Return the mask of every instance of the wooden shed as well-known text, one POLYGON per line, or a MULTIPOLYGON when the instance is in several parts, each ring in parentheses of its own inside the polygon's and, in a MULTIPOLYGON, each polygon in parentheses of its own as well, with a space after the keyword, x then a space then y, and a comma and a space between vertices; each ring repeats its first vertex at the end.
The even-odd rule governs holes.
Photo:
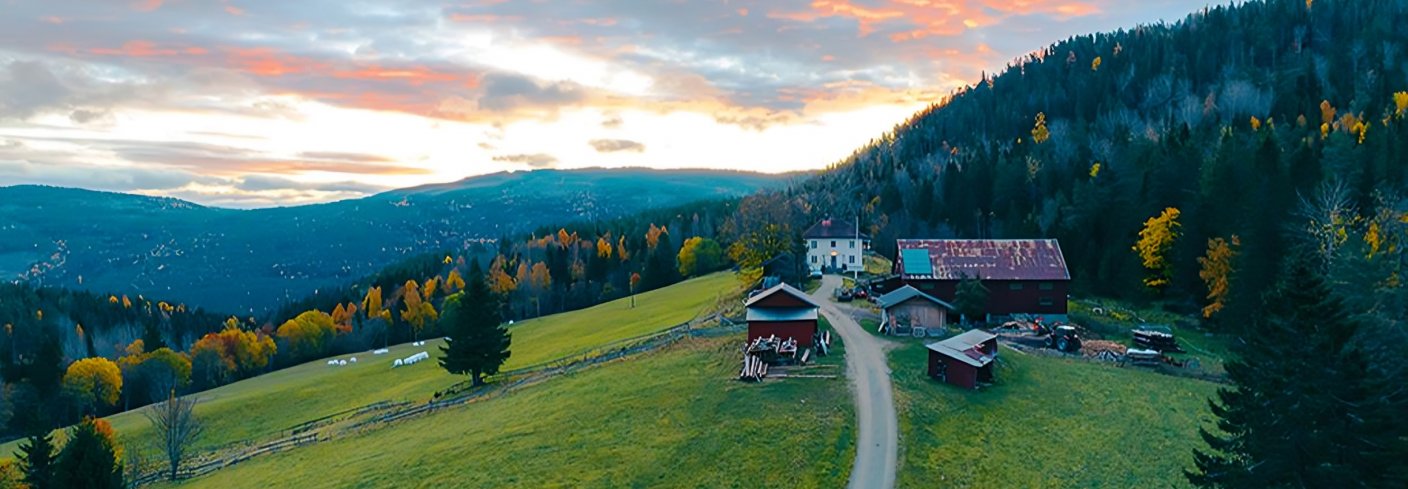
POLYGON ((881 323, 890 334, 903 333, 915 327, 941 329, 946 326, 949 313, 955 310, 951 304, 923 292, 909 285, 906 285, 876 299, 876 303, 881 309, 881 323))
POLYGON ((931 377, 950 384, 970 389, 976 388, 979 382, 993 382, 993 363, 997 355, 996 335, 979 330, 974 329, 945 340, 929 344, 928 372, 931 377))
POLYGON ((801 348, 811 347, 818 328, 818 305, 808 297, 806 293, 785 283, 782 283, 752 295, 745 303, 748 326, 748 338, 750 342, 759 337, 776 336, 783 339, 792 338, 796 340, 801 348))

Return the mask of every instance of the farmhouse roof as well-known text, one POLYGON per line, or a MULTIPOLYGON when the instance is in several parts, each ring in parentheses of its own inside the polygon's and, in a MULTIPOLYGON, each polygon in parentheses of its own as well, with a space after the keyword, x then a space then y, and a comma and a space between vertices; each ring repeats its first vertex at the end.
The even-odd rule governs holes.
POLYGON ((931 350, 958 360, 975 367, 981 367, 992 362, 993 357, 983 352, 979 345, 985 342, 995 339, 995 335, 977 329, 973 329, 948 339, 926 345, 931 350))
POLYGON ((746 321, 803 321, 816 320, 818 317, 817 309, 810 307, 796 307, 794 308, 748 308, 746 314, 746 321))
POLYGON ((759 301, 765 298, 778 293, 783 293, 788 294, 815 308, 816 307, 821 307, 802 291, 785 283, 779 283, 779 284, 756 294, 749 298, 745 303, 745 307, 751 307, 759 301))
MULTIPOLYGON (((854 223, 838 219, 827 218, 818 222, 805 231, 803 235, 803 239, 819 239, 844 238, 855 239, 859 230, 854 223)), ((859 238, 865 240, 870 240, 869 236, 863 233, 859 233, 859 238)))
POLYGON ((895 269, 906 279, 959 280, 965 276, 985 280, 1070 280, 1070 275, 1058 242, 1053 239, 1025 240, 951 240, 929 239, 901 239, 896 242, 899 251, 895 269))
POLYGON ((955 310, 954 306, 948 303, 923 292, 911 286, 906 285, 898 289, 882 296, 876 299, 877 304, 886 309, 900 304, 914 298, 921 298, 950 310, 955 310))

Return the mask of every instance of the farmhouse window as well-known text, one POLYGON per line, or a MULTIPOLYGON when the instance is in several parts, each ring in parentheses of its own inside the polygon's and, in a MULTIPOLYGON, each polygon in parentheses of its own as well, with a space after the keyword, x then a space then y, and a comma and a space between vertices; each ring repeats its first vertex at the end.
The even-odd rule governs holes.
POLYGON ((811 261, 814 265, 815 264, 818 262, 818 257, 814 255, 812 256, 811 257, 811 261))
POLYGON ((1013 291, 1023 290, 1024 286, 1024 284, 1019 282, 1009 283, 1009 290, 1015 290, 1013 291))
POLYGON ((1039 285, 1039 289, 1045 291, 1049 291, 1054 289, 1054 284, 1051 282, 1041 282, 1039 285))
POLYGON ((853 249, 856 247, 856 243, 853 239, 852 241, 849 241, 849 246, 852 250, 853 249))
POLYGON ((818 241, 816 240, 811 240, 810 243, 812 249, 816 249, 818 245, 818 241))
POLYGON ((849 257, 848 255, 848 262, 852 264, 854 264, 856 260, 854 255, 850 255, 849 257))
POLYGON ((835 248, 837 247, 837 242, 834 240, 833 239, 830 243, 830 247, 834 249, 835 248))
POLYGON ((1049 297, 1043 297, 1039 299, 1039 305, 1044 307, 1048 307, 1054 305, 1054 300, 1049 297))

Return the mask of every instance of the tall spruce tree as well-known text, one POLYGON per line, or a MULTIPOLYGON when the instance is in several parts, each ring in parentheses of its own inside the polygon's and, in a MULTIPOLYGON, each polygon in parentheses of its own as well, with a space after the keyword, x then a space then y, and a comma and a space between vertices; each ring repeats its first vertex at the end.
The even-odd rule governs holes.
POLYGON ((989 295, 989 291, 977 276, 973 277, 962 274, 955 293, 954 305, 962 316, 968 321, 985 321, 989 295))
POLYGON ((1202 487, 1247 488, 1286 487, 1404 487, 1404 481, 1391 481, 1397 430, 1384 429, 1394 425, 1396 416, 1380 402, 1379 387, 1355 341, 1360 326, 1321 276, 1300 260, 1279 287, 1264 299, 1263 316, 1256 319, 1243 332, 1236 348, 1237 358, 1225 366, 1234 387, 1221 389, 1209 405, 1218 419, 1216 431, 1200 430, 1209 450, 1195 450, 1196 469, 1185 474, 1190 482, 1202 487))
POLYGON ((442 329, 448 335, 447 344, 441 347, 442 356, 439 363, 447 371, 455 375, 469 374, 474 386, 483 385, 484 377, 497 373, 500 367, 510 356, 511 334, 503 327, 500 309, 500 298, 489 289, 477 260, 471 268, 469 285, 464 290, 446 299, 440 319, 442 329))
POLYGON ((123 465, 117 460, 116 448, 112 439, 100 431, 95 421, 89 418, 72 429, 69 440, 59 454, 54 465, 53 488, 112 489, 124 489, 123 465))
POLYGON ((52 483, 54 472, 53 462, 54 454, 52 435, 46 433, 42 435, 32 435, 23 443, 19 445, 19 451, 15 454, 24 475, 24 481, 30 489, 47 489, 55 487, 52 483))

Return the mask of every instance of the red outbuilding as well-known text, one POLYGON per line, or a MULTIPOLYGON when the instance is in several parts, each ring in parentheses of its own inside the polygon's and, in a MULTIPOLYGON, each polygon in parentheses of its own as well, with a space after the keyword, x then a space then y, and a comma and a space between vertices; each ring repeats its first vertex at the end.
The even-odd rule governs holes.
POLYGON ((928 373, 933 378, 961 387, 971 389, 976 388, 979 382, 987 383, 993 381, 993 363, 997 355, 996 335, 975 329, 945 340, 929 344, 928 373))
POLYGON ((750 342, 759 337, 775 336, 781 339, 794 338, 801 348, 811 347, 818 328, 818 305, 809 298, 806 293, 785 283, 781 284, 754 294, 746 302, 746 319, 748 323, 748 338, 750 342))
POLYGON ((897 239, 898 255, 893 268, 900 282, 946 302, 954 303, 959 282, 966 277, 979 279, 988 291, 986 313, 990 316, 1008 316, 1016 314, 1031 314, 1054 320, 1066 320, 1070 275, 1059 244, 1055 239, 1024 240, 979 240, 897 239))

